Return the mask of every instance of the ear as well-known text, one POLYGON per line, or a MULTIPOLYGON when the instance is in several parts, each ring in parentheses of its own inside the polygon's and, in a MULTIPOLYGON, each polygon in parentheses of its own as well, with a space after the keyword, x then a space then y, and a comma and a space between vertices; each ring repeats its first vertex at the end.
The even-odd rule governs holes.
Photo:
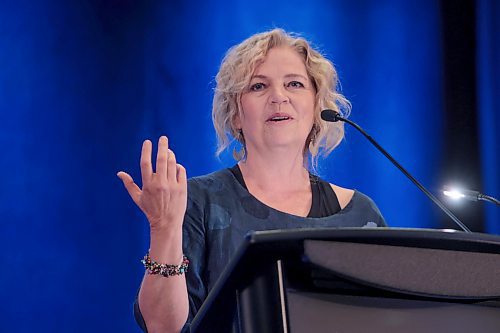
POLYGON ((237 130, 242 128, 240 116, 239 114, 236 114, 233 119, 231 124, 234 131, 236 132, 237 130))

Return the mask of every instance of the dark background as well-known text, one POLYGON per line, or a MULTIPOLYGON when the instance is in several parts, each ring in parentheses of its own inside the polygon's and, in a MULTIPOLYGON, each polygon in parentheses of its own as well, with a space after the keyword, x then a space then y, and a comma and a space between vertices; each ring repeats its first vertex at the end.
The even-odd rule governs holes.
MULTIPOLYGON (((189 177, 204 174, 233 164, 229 153, 215 159, 215 138, 210 116, 213 80, 225 51, 251 34, 276 27, 303 33, 337 65, 344 93, 354 104, 351 118, 367 130, 435 195, 447 184, 455 184, 499 197, 500 182, 498 177, 500 69, 500 2, 494 0, 460 1, 436 0, 238 1, 187 2, 151 1, 78 1, 44 0, 3 2, 0 11, 0 92, 1 192, 0 318, 4 332, 86 332, 91 331, 136 332, 131 306, 144 270, 139 261, 149 245, 147 222, 129 198, 115 174, 124 169, 140 180, 138 161, 142 140, 168 134, 179 161, 187 168, 189 177)), ((352 129, 347 129, 346 140, 330 157, 320 163, 320 174, 333 183, 363 191, 376 201, 390 226, 440 228, 456 228, 414 186, 352 129)), ((474 231, 500 234, 498 208, 484 203, 446 203, 474 231)))

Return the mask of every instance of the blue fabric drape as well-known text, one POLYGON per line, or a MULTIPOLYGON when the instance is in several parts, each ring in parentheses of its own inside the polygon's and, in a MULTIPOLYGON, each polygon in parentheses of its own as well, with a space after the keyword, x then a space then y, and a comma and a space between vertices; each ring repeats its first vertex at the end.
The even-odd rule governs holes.
MULTIPOLYGON (((477 4, 477 63, 478 83, 477 88, 478 94, 479 128, 481 145, 480 145, 482 172, 485 193, 498 198, 500 194, 499 156, 500 146, 500 118, 499 114, 500 106, 500 26, 498 18, 500 14, 500 4, 493 0, 480 0, 477 4)), ((486 230, 491 233, 500 234, 500 211, 493 204, 486 204, 485 208, 486 212, 486 230)))
MULTIPOLYGON (((118 170, 127 170, 140 182, 138 161, 142 139, 168 135, 179 162, 187 168, 189 176, 200 175, 233 164, 229 154, 222 155, 221 162, 214 157, 215 139, 210 116, 213 80, 225 50, 252 34, 275 27, 302 33, 316 44, 338 67, 344 93, 353 102, 352 118, 367 130, 424 184, 434 190, 440 188, 438 164, 441 152, 442 96, 440 21, 439 7, 435 0, 405 1, 264 1, 160 2, 120 1, 69 1, 48 0, 33 2, 22 1, 3 3, 0 13, 0 127, 2 189, 0 193, 1 243, 0 312, 3 332, 86 332, 93 330, 118 332, 137 332, 131 313, 132 303, 143 273, 139 260, 148 247, 148 233, 145 219, 129 198, 115 174, 118 170)), ((355 131, 347 129, 346 141, 319 167, 322 177, 342 186, 356 188, 372 197, 377 202, 389 225, 411 227, 437 227, 441 213, 355 131)), ((479 2, 480 71, 482 154, 487 193, 498 194, 498 116, 494 112, 498 107, 498 24, 493 18, 498 16, 498 4, 493 0, 479 2)), ((492 209, 488 214, 488 231, 499 234, 498 213, 492 209)))

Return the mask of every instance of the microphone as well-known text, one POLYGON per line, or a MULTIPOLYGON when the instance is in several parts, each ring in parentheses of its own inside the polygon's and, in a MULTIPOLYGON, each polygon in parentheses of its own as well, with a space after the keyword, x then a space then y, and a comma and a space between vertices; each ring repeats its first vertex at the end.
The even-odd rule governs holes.
POLYGON ((500 207, 500 200, 496 199, 495 197, 484 194, 479 192, 480 191, 468 190, 446 189, 442 191, 444 195, 453 199, 462 199, 470 201, 485 201, 493 203, 500 207))
POLYGON ((321 118, 328 122, 334 122, 341 121, 347 123, 352 126, 356 129, 364 136, 387 158, 409 179, 435 204, 449 217, 465 232, 471 232, 469 228, 463 223, 440 201, 433 195, 405 169, 383 148, 369 135, 358 125, 350 120, 342 117, 339 113, 333 110, 327 109, 321 112, 321 118))

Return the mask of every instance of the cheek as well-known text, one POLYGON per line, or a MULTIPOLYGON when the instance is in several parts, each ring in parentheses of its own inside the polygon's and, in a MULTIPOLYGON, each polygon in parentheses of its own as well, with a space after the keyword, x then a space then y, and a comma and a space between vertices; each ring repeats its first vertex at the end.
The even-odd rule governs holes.
POLYGON ((243 95, 241 99, 241 105, 242 111, 246 113, 250 112, 255 109, 255 108, 259 103, 259 101, 257 97, 247 95, 243 95))
POLYGON ((316 105, 315 96, 311 97, 312 96, 304 96, 305 98, 301 100, 301 109, 304 115, 304 117, 309 118, 313 118, 316 107, 316 105))
POLYGON ((241 97, 240 108, 240 116, 242 117, 252 109, 252 104, 250 99, 244 95, 241 97))
POLYGON ((240 125, 242 123, 251 122, 258 119, 262 116, 262 111, 263 107, 259 99, 247 97, 248 98, 242 98, 241 103, 240 125))

